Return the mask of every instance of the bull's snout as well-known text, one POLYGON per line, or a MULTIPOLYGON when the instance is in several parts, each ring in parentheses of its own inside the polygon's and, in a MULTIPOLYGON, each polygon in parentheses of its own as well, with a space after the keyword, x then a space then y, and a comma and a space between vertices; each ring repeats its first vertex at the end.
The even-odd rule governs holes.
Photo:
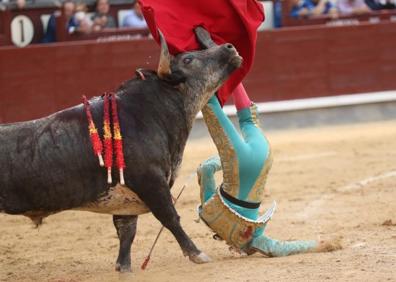
POLYGON ((221 45, 222 50, 226 55, 229 59, 229 63, 235 66, 236 67, 240 67, 242 63, 242 58, 239 54, 237 50, 232 44, 228 43, 221 45))

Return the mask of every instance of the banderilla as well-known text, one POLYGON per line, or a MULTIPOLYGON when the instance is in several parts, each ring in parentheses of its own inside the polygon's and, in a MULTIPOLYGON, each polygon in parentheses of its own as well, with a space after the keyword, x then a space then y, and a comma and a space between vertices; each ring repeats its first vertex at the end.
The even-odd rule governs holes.
MULTIPOLYGON (((145 270, 150 260, 151 256, 151 255, 162 232, 164 230, 164 226, 162 224, 162 226, 154 241, 152 246, 150 250, 141 267, 142 270, 145 270)), ((195 174, 195 172, 190 175, 185 183, 181 189, 179 193, 175 199, 172 195, 173 202, 174 206, 180 197, 184 190, 187 186, 195 174)))

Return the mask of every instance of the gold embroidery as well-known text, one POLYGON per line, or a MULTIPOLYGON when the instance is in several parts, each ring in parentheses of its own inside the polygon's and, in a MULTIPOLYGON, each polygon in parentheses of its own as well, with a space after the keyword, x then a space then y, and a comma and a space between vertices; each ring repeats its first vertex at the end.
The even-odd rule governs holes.
POLYGON ((260 120, 259 122, 257 111, 258 113, 257 106, 257 105, 253 103, 252 104, 250 107, 250 110, 253 122, 256 126, 258 128, 260 128, 260 120))
POLYGON ((200 167, 203 165, 201 164, 199 168, 197 170, 198 185, 200 186, 200 196, 201 204, 205 203, 204 202, 204 197, 205 187, 204 187, 202 182, 201 179, 202 178, 201 173, 200 167))
POLYGON ((207 225, 224 240, 230 245, 242 250, 246 249, 248 247, 248 243, 253 239, 253 235, 258 228, 265 226, 268 220, 258 221, 251 220, 240 215, 227 206, 223 201, 218 191, 213 197, 204 204, 200 210, 200 216, 207 225))
POLYGON ((223 173, 223 189, 229 194, 235 197, 237 197, 239 193, 239 172, 238 159, 235 150, 232 145, 231 141, 228 137, 223 128, 220 124, 213 110, 210 106, 206 105, 202 110, 202 113, 210 134, 215 144, 220 155, 223 173))
POLYGON ((272 160, 272 155, 271 150, 269 147, 269 152, 267 157, 265 161, 265 164, 260 173, 249 193, 247 199, 247 201, 256 202, 262 202, 264 193, 264 188, 267 178, 270 169, 271 169, 273 158, 272 160))
MULTIPOLYGON (((270 168, 271 170, 272 162, 273 162, 271 148, 269 143, 265 136, 264 137, 265 139, 268 144, 268 154, 266 157, 265 164, 260 173, 255 183, 248 194, 247 201, 256 202, 262 202, 264 193, 264 188, 267 178, 270 168)), ((261 130, 257 107, 257 105, 253 103, 250 108, 252 119, 257 128, 261 130)))

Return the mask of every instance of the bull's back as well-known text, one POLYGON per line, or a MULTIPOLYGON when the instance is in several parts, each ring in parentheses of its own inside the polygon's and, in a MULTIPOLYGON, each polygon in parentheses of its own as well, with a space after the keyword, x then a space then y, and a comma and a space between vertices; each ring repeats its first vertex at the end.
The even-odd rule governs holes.
MULTIPOLYGON (((10 125, 0 126, 0 210, 13 214, 25 214, 32 211, 44 211, 49 213, 69 209, 76 209, 88 206, 107 196, 110 189, 104 169, 99 166, 98 159, 93 153, 88 131, 87 118, 82 105, 80 105, 57 113, 42 119, 10 125)), ((132 178, 146 173, 148 168, 154 165, 171 183, 180 161, 189 131, 182 95, 170 86, 165 87, 158 81, 133 81, 122 90, 118 100, 121 129, 124 139, 124 152, 127 165, 126 180, 130 183, 135 183, 132 178)), ((103 99, 91 100, 92 115, 102 137, 103 124, 103 99)), ((143 188, 132 185, 131 189, 136 191, 143 188)))
POLYGON ((78 206, 85 202, 94 200, 101 191, 106 189, 106 183, 97 172, 99 168, 93 155, 89 139, 86 120, 82 106, 77 106, 38 120, 0 126, 0 209, 8 213, 17 214, 33 211, 46 211, 53 212, 78 206))

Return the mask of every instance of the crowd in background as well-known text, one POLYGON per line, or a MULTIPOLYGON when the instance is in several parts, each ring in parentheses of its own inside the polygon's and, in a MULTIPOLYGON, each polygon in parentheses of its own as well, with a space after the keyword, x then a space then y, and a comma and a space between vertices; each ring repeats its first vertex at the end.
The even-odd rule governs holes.
MULTIPOLYGON (((62 5, 61 11, 57 11, 51 15, 46 26, 44 38, 40 42, 47 43, 56 41, 56 26, 57 18, 61 13, 66 17, 67 23, 66 29, 69 34, 87 34, 113 28, 122 28, 126 27, 130 28, 145 29, 147 26, 138 3, 135 1, 130 4, 132 9, 123 12, 123 15, 116 20, 110 13, 110 5, 109 0, 96 0, 95 6, 88 9, 86 2, 88 0, 59 0, 62 5)), ((282 17, 289 15, 290 17, 298 19, 317 18, 325 16, 332 18, 337 18, 340 16, 351 16, 364 14, 379 10, 396 8, 396 0, 273 0, 274 6, 274 27, 282 27, 282 17), (283 9, 287 7, 291 9, 288 11, 283 9)), ((55 3, 53 0, 0 0, 0 4, 5 3, 12 4, 14 10, 23 10, 27 2, 35 5, 41 1, 55 3)))
POLYGON ((290 16, 296 18, 311 18, 326 15, 335 18, 339 16, 343 16, 358 15, 368 13, 372 11, 380 10, 385 9, 396 9, 396 0, 290 0, 292 5, 291 6, 290 16))
MULTIPOLYGON (((87 4, 82 0, 62 0, 61 9, 55 12, 50 16, 46 27, 44 36, 41 42, 44 43, 56 42, 56 27, 57 19, 62 13, 66 20, 66 27, 68 34, 78 33, 83 34, 87 34, 113 28, 127 28, 146 29, 147 25, 144 18, 139 5, 136 1, 131 4, 131 9, 124 12, 124 13, 118 24, 115 18, 110 13, 110 5, 109 0, 96 0, 93 12, 89 12, 87 4)), ((12 4, 15 10, 22 10, 26 8, 26 0, 0 0, 0 4, 3 3, 12 4)))
MULTIPOLYGON (((89 15, 87 5, 82 2, 76 3, 72 0, 65 0, 62 5, 62 12, 67 20, 67 29, 69 33, 78 33, 89 34, 89 33, 117 27, 116 21, 110 13, 110 5, 108 0, 97 0, 95 4, 94 13, 89 15)), ((141 11, 139 4, 136 2, 132 4, 131 10, 125 14, 119 27, 132 28, 147 28, 147 26, 141 11)), ((53 42, 56 41, 56 18, 60 11, 57 11, 50 17, 45 35, 43 41, 45 43, 53 42)))

